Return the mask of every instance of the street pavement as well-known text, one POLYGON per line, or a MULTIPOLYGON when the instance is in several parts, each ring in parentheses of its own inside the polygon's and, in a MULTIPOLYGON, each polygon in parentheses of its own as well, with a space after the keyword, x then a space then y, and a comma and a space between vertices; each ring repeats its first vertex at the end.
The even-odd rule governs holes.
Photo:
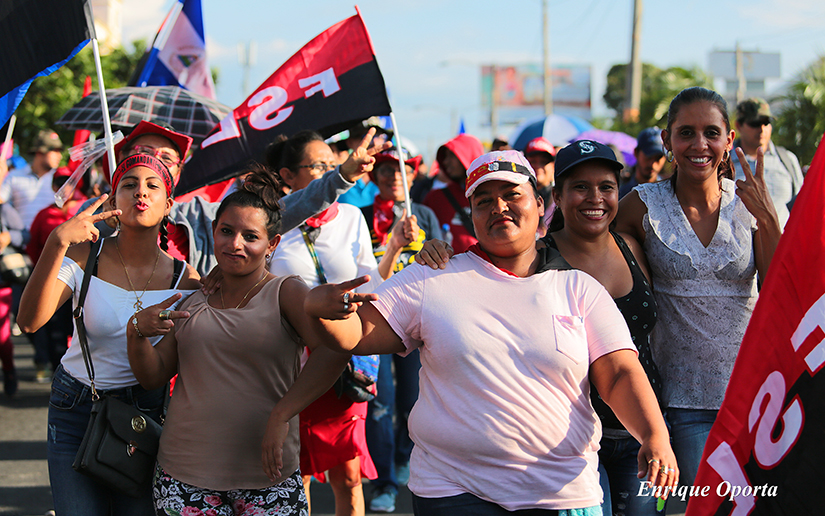
MULTIPOLYGON (((15 360, 20 382, 18 393, 10 398, 0 392, 0 516, 43 516, 53 509, 48 475, 46 438, 47 412, 50 384, 35 383, 32 346, 23 337, 15 337, 15 360)), ((320 516, 334 514, 334 498, 329 485, 313 482, 311 488, 313 515, 320 516)), ((411 493, 403 487, 398 496, 395 516, 412 516, 411 493)), ((670 502, 668 506, 667 515, 680 516, 684 514, 684 504, 670 502)), ((372 488, 367 481, 363 486, 368 507, 372 488)), ((56 515, 61 516, 85 516, 81 515, 56 515)))

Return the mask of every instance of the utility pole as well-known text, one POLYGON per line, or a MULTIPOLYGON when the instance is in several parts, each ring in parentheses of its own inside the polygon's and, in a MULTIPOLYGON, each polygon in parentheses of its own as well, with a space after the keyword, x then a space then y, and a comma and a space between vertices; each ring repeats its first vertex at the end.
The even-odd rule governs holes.
POLYGON ((736 100, 737 104, 743 101, 745 98, 747 86, 744 70, 743 53, 739 43, 737 40, 735 51, 735 65, 736 77, 738 81, 738 87, 736 93, 736 100))
POLYGON ((491 136, 491 140, 497 136, 499 120, 498 106, 499 96, 498 71, 498 66, 494 64, 495 65, 491 65, 492 84, 491 99, 490 114, 491 136))
POLYGON ((255 65, 256 57, 256 46, 255 41, 251 41, 246 44, 239 43, 237 48, 239 61, 243 69, 242 82, 242 94, 245 99, 249 94, 248 84, 249 82, 249 74, 251 67, 255 65))
POLYGON ((640 111, 642 72, 642 64, 639 58, 641 41, 641 32, 642 0, 634 0, 634 9, 631 44, 631 53, 630 62, 627 71, 627 78, 626 85, 627 97, 623 117, 624 122, 638 122, 640 111))
POLYGON ((550 45, 549 24, 548 20, 549 16, 548 4, 547 0, 542 0, 543 32, 543 66, 544 88, 544 108, 545 116, 551 115, 553 111, 553 107, 552 86, 553 88, 552 72, 550 62, 550 45))

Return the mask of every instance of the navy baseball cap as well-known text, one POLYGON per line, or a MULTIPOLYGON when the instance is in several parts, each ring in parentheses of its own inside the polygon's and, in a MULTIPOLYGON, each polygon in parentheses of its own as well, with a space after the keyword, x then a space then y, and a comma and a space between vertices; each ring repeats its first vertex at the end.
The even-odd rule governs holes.
POLYGON ((623 164, 617 160, 615 154, 611 148, 604 144, 589 140, 579 140, 568 145, 557 152, 555 160, 555 177, 558 178, 569 172, 576 166, 586 161, 596 159, 602 160, 608 162, 609 166, 619 170, 623 168, 623 164))
POLYGON ((661 136, 661 130, 655 127, 651 127, 645 129, 640 132, 637 138, 637 149, 642 151, 646 155, 650 157, 664 155, 665 153, 661 136))

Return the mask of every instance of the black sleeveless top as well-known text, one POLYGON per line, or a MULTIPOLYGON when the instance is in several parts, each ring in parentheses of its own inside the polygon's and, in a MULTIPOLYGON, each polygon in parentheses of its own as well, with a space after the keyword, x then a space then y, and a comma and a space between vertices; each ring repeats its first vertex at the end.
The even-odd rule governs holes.
MULTIPOLYGON (((633 342, 639 353, 638 357, 649 380, 658 400, 661 395, 661 379, 657 368, 652 358, 649 343, 649 336, 656 322, 658 308, 650 285, 627 244, 621 236, 611 231, 611 234, 616 242, 631 272, 633 280, 633 286, 630 292, 625 296, 614 299, 628 326, 633 342)), ((617 430, 624 430, 623 426, 610 408, 600 397, 594 385, 591 384, 591 402, 602 423, 602 427, 617 430)), ((549 234, 542 239, 547 246, 557 249, 554 239, 549 234)))

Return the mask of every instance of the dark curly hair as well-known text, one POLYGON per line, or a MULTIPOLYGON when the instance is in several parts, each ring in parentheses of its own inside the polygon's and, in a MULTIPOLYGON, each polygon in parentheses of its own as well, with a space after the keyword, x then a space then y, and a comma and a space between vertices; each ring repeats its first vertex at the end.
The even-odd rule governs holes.
POLYGON ((214 218, 218 221, 227 208, 231 206, 261 208, 267 216, 266 227, 268 238, 272 238, 281 232, 281 217, 282 205, 281 201, 283 184, 279 176, 266 166, 258 163, 249 164, 240 175, 247 175, 239 189, 226 197, 221 203, 214 218))

